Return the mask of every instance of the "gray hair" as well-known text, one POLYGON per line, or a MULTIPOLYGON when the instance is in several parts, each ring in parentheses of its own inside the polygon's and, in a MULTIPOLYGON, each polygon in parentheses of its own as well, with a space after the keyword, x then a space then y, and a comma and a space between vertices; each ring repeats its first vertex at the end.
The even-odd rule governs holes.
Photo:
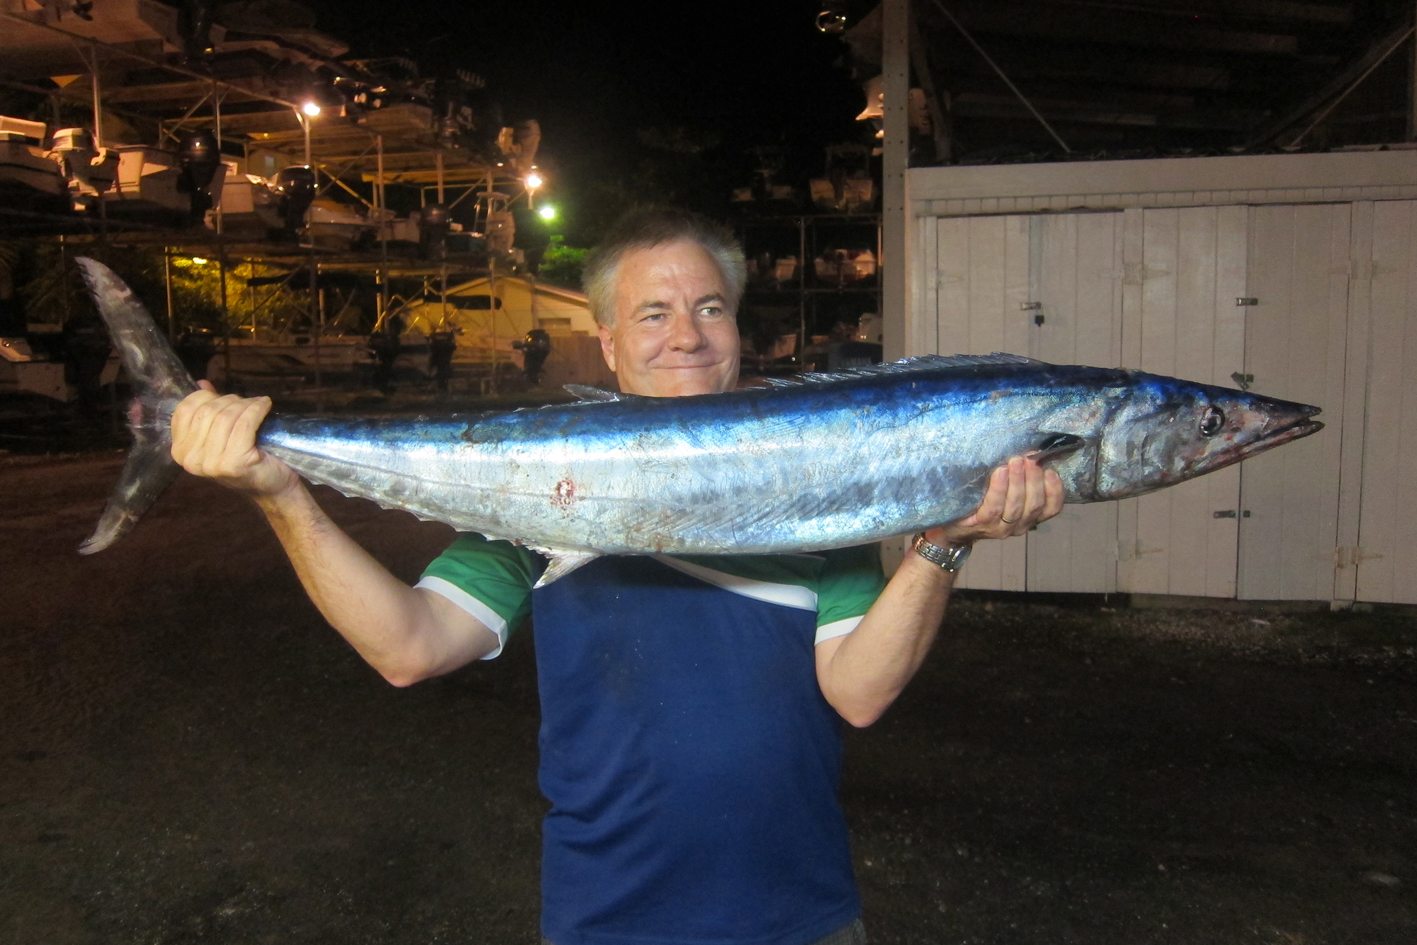
POLYGON ((614 299, 618 271, 625 256, 630 252, 681 241, 697 243, 713 258, 725 283, 728 304, 735 314, 741 302, 746 282, 746 263, 741 245, 727 228, 699 214, 682 209, 651 207, 630 211, 615 222, 605 237, 590 255, 584 268, 582 280, 591 311, 598 324, 612 328, 615 320, 614 299))

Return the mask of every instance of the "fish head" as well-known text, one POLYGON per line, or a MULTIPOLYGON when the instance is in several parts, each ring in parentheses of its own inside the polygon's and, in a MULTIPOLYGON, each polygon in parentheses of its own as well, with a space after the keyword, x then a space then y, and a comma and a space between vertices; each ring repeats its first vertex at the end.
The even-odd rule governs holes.
POLYGON ((1110 500, 1139 495, 1211 472, 1321 430, 1324 424, 1311 419, 1321 411, 1318 407, 1241 391, 1139 373, 1120 390, 1097 445, 1091 500, 1110 500))

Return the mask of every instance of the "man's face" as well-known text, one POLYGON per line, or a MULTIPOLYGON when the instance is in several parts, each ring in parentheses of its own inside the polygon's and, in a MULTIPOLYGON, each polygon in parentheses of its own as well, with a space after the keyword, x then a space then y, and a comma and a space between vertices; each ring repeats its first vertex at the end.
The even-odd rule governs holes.
POLYGON ((602 352, 623 393, 662 397, 721 392, 734 388, 738 375, 740 347, 735 311, 731 311, 723 278, 712 256, 695 242, 681 241, 628 252, 620 262, 614 296, 614 326, 599 328, 602 352))

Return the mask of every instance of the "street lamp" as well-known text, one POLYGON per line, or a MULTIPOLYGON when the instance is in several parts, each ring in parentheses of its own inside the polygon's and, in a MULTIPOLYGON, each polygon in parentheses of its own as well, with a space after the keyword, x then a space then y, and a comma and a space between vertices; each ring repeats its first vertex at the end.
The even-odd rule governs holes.
POLYGON ((314 99, 305 99, 294 112, 302 130, 304 141, 304 164, 313 167, 311 143, 310 121, 321 113, 321 106, 314 99))
POLYGON ((527 197, 528 207, 535 209, 535 195, 537 190, 544 185, 545 180, 534 164, 522 178, 523 186, 527 197))
MULTIPOLYGON (((317 392, 317 406, 321 404, 323 395, 319 392, 322 386, 320 355, 321 336, 323 332, 323 313, 318 304, 318 267, 314 257, 314 236, 309 236, 309 256, 307 263, 309 274, 309 318, 313 331, 315 360, 314 373, 317 392)), ((309 171, 312 184, 318 179, 313 166, 310 123, 321 111, 319 104, 312 98, 306 98, 294 112, 303 132, 304 144, 304 162, 309 171)), ((319 193, 317 185, 312 192, 319 193)))

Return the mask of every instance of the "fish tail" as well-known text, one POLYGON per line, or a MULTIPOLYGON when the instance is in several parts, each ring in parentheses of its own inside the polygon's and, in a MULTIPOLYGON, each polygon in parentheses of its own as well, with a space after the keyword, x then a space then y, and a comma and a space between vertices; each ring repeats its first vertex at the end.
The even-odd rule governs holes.
POLYGON ((80 256, 77 261, 136 394, 127 409, 127 424, 134 440, 121 474, 93 534, 78 548, 81 555, 102 551, 126 534, 173 480, 179 470, 171 455, 171 413, 179 401, 198 387, 133 291, 108 267, 92 259, 80 256))

